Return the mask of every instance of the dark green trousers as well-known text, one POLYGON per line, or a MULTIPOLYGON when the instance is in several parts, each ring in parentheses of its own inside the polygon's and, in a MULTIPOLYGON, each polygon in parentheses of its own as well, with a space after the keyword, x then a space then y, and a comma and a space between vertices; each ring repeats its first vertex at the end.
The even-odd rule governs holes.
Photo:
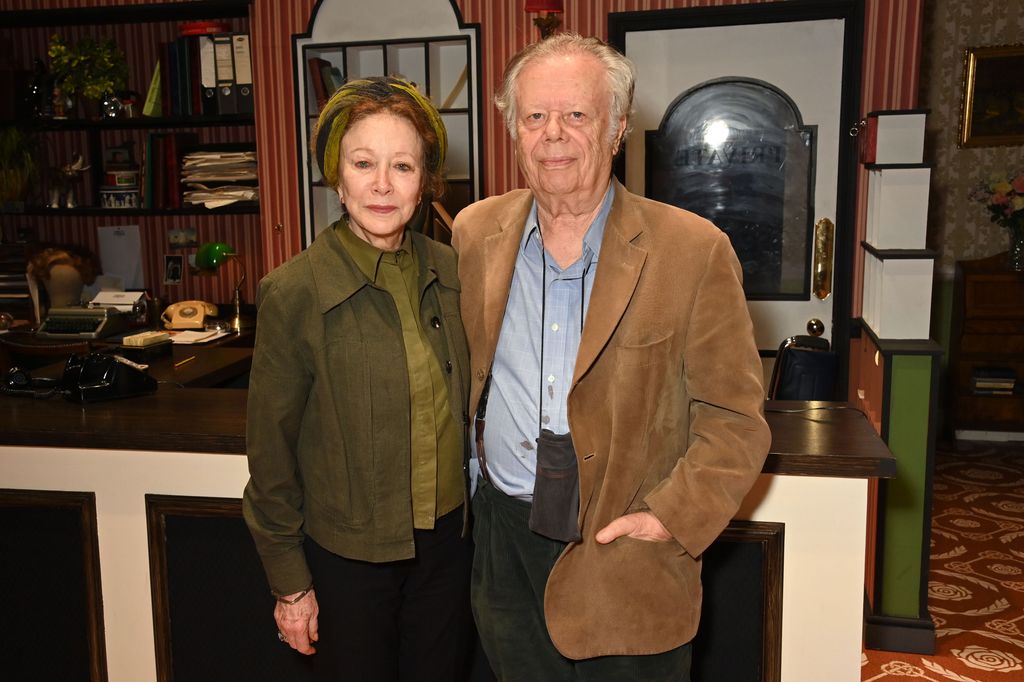
POLYGON ((689 643, 659 655, 608 656, 576 661, 561 656, 550 640, 544 620, 543 599, 548 574, 566 544, 534 534, 528 527, 530 504, 506 495, 482 480, 473 499, 475 549, 471 585, 472 606, 482 643, 492 668, 501 682, 689 682, 691 647, 689 643))

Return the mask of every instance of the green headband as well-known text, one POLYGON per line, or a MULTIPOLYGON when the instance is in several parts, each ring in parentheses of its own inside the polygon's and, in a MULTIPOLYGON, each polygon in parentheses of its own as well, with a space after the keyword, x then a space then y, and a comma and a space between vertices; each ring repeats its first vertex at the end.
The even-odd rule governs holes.
MULTIPOLYGON (((336 91, 321 110, 316 128, 315 155, 322 175, 327 184, 332 187, 337 186, 341 140, 348 126, 351 109, 360 102, 367 100, 383 100, 396 93, 403 94, 413 101, 425 114, 437 138, 435 170, 439 173, 443 171, 447 148, 446 129, 439 113, 432 103, 418 91, 412 83, 393 77, 372 77, 348 82, 336 91)), ((428 149, 427 162, 433 161, 428 149)))

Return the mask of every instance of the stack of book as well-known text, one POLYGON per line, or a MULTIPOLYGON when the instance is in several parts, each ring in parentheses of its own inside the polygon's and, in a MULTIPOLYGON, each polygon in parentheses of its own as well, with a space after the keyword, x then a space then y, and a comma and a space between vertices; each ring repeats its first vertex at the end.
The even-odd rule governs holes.
POLYGON ((316 101, 318 112, 328 100, 344 82, 340 69, 325 59, 318 57, 313 57, 306 60, 309 71, 309 78, 316 101))
POLYGON ((147 137, 144 153, 142 188, 142 207, 148 209, 178 209, 182 207, 182 189, 180 183, 181 154, 183 150, 196 144, 198 138, 196 134, 191 132, 150 132, 147 137))
POLYGON ((181 167, 181 182, 186 188, 182 199, 186 204, 203 205, 208 208, 215 208, 239 202, 258 202, 259 197, 256 152, 252 150, 209 149, 193 151, 184 155, 181 167))
POLYGON ((162 44, 157 76, 152 79, 144 113, 152 116, 179 117, 248 114, 253 112, 253 90, 250 39, 247 33, 229 32, 229 26, 223 22, 197 21, 180 25, 180 38, 162 44))
POLYGON ((1013 369, 1004 367, 976 367, 972 370, 971 377, 974 395, 1013 395, 1016 384, 1015 373, 1013 369))

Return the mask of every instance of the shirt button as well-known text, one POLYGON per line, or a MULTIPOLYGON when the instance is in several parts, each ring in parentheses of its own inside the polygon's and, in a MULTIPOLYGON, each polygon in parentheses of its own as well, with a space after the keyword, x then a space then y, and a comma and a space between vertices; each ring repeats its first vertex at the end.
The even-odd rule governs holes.
POLYGON ((452 364, 450 360, 447 360, 445 364, 446 373, 451 374, 452 370, 452 364))
POLYGON ((547 378, 547 379, 549 383, 553 383, 555 380, 555 379, 554 375, 549 375, 547 378))
POLYGON ((435 316, 431 319, 430 323, 433 328, 438 329, 440 328, 441 324, 440 319, 436 316, 435 316))
POLYGON ((557 323, 553 323, 551 326, 551 330, 557 332, 559 328, 559 326, 557 323))

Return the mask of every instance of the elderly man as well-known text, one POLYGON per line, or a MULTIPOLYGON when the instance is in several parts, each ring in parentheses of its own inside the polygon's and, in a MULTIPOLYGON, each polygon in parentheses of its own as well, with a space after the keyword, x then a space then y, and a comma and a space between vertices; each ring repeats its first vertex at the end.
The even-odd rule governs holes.
POLYGON ((488 658, 501 680, 688 680, 691 640, 696 632, 701 602, 700 556, 725 527, 760 471, 771 438, 763 416, 761 367, 741 286, 741 271, 727 236, 707 221, 685 211, 633 195, 611 177, 612 162, 627 131, 635 79, 632 63, 600 40, 559 33, 525 49, 510 61, 496 102, 504 117, 529 187, 473 204, 456 217, 453 243, 459 252, 463 312, 473 367, 470 413, 476 415, 475 463, 480 477, 474 501, 476 551, 472 587, 474 612, 488 658))

